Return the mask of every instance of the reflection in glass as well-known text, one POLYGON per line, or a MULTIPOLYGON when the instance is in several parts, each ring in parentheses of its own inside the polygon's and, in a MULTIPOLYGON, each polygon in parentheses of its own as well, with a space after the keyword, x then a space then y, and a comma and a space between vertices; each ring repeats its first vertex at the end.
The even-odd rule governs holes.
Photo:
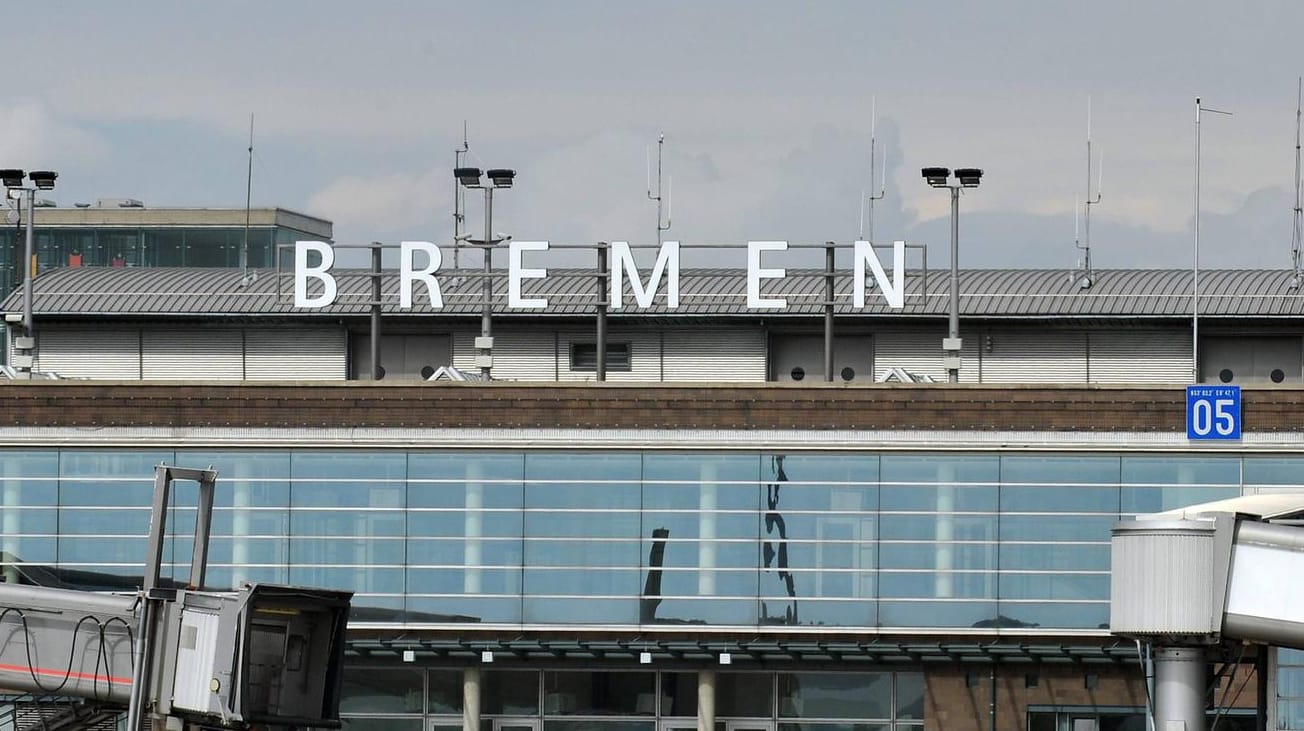
POLYGON ((808 718, 891 719, 892 705, 892 673, 777 673, 779 708, 779 717, 784 718, 808 718))
POLYGON ((459 670, 442 670, 432 669, 427 672, 427 685, 428 713, 433 714, 460 714, 463 710, 463 673, 459 670))
POLYGON ((771 718, 774 714, 774 676, 770 673, 754 673, 718 672, 716 678, 716 712, 718 717, 753 718, 771 718))
POLYGON ((545 671, 544 676, 544 715, 595 715, 608 716, 631 715, 655 715, 659 705, 655 696, 656 674, 652 672, 611 672, 545 671))
POLYGON ((640 553, 641 455, 607 453, 553 454, 527 454, 525 461, 525 532, 523 584, 526 596, 523 609, 526 622, 585 622, 600 619, 606 623, 637 623, 639 610, 637 600, 641 588, 640 553), (614 597, 600 602, 567 600, 572 597, 614 597))
POLYGON ((695 717, 698 712, 697 704, 698 696, 698 672, 661 672, 660 677, 662 693, 668 701, 663 703, 662 715, 681 717, 695 717))
POLYGON ((923 673, 900 672, 895 674, 896 690, 896 720, 924 720, 925 683, 923 673))
POLYGON ((496 670, 485 670, 482 674, 482 713, 489 715, 531 716, 539 714, 539 685, 540 675, 538 671, 496 670))
POLYGON ((423 673, 416 670, 354 667, 344 673, 341 692, 340 713, 423 713, 423 673))

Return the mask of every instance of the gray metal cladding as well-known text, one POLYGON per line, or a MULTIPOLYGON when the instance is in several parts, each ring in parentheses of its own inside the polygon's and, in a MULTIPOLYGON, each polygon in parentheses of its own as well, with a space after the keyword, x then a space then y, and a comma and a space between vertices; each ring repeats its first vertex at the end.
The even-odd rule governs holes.
POLYGON ((1213 572, 1215 547, 1213 523, 1192 521, 1139 521, 1119 523, 1114 530, 1111 555, 1111 602, 1110 631, 1122 635, 1207 635, 1218 631, 1221 617, 1215 617, 1213 572))

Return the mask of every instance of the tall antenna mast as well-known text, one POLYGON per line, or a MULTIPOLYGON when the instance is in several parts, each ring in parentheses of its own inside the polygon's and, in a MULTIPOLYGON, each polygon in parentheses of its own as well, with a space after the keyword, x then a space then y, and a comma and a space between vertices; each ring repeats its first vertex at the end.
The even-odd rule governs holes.
POLYGON ((242 285, 246 285, 251 282, 248 266, 251 207, 252 169, 253 153, 254 116, 251 112, 250 118, 246 196, 246 215, 242 250, 240 256, 240 263, 242 271, 242 285))
POLYGON ((651 181, 651 174, 650 151, 648 151, 647 170, 647 199, 657 201, 657 217, 656 226, 658 247, 662 242, 662 233, 670 229, 671 225, 670 211, 672 178, 668 179, 664 199, 662 185, 662 159, 665 134, 661 133, 658 140, 658 149, 656 171, 656 192, 653 196, 651 181))
POLYGON ((1293 211, 1293 224, 1292 255, 1293 273, 1292 288, 1299 288, 1304 277, 1301 267, 1301 238, 1304 233, 1301 220, 1303 211, 1301 199, 1301 104, 1304 100, 1304 76, 1297 80, 1297 122, 1295 152, 1295 203, 1293 211))
MULTIPOLYGON (((862 192, 860 226, 858 230, 858 240, 867 240, 871 245, 874 240, 873 212, 874 202, 883 199, 885 195, 886 155, 884 155, 884 167, 880 181, 879 193, 867 196, 862 192), (865 200, 869 201, 869 238, 865 239, 865 200)), ((870 159, 870 182, 871 188, 875 177, 876 153, 876 98, 872 97, 871 108, 871 136, 870 159)))
POLYGON ((1086 153, 1086 196, 1083 217, 1083 239, 1079 240, 1076 222, 1077 217, 1075 208, 1075 247, 1083 251, 1080 275, 1076 278, 1079 286, 1085 290, 1093 285, 1094 276, 1091 260, 1090 220, 1091 206, 1101 201, 1101 189, 1103 185, 1103 152, 1101 157, 1094 200, 1092 196, 1092 166, 1093 160, 1091 136, 1091 101, 1089 96, 1087 116, 1086 153))
MULTIPOLYGON (((463 187, 455 182, 454 186, 455 196, 454 206, 453 267, 456 271, 459 267, 459 252, 462 242, 466 236, 462 230, 465 220, 465 201, 463 187)), ((467 123, 464 119, 463 139, 462 146, 455 150, 455 169, 463 167, 463 157, 469 150, 467 131, 467 123)))

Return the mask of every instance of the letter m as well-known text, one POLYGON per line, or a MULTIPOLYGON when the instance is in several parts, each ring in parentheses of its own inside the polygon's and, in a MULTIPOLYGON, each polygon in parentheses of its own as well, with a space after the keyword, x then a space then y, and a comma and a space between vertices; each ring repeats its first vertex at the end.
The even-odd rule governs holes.
POLYGON ((665 241, 660 249, 647 285, 642 283, 628 242, 612 242, 613 260, 610 296, 611 309, 620 309, 623 305, 624 275, 629 274, 630 286, 637 304, 643 308, 651 308, 661 279, 667 276, 667 309, 676 309, 679 305, 679 276, 680 246, 678 241, 665 241))

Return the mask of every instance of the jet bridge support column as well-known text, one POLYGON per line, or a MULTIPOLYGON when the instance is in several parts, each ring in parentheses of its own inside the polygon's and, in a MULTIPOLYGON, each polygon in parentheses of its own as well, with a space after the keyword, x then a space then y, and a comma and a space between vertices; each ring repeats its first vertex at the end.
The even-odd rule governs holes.
POLYGON ((1185 647, 1162 647, 1156 649, 1154 660, 1156 680, 1155 702, 1157 731, 1204 731, 1206 712, 1207 666, 1204 648, 1195 646, 1185 647))

